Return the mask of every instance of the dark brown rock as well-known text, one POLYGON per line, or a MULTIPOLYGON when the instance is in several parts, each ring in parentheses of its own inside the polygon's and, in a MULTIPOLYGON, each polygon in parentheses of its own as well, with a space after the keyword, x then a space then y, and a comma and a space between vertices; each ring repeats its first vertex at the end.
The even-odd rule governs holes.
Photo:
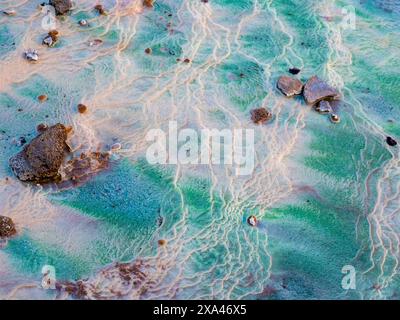
POLYGON ((272 113, 268 110, 265 108, 259 108, 251 111, 251 117, 253 122, 257 124, 262 124, 266 122, 272 118, 272 113))
POLYGON ((340 98, 340 93, 336 89, 331 87, 325 82, 316 76, 314 76, 308 80, 304 87, 303 94, 305 100, 307 104, 311 105, 315 105, 317 103, 322 100, 332 100, 340 98))
POLYGON ((278 88, 285 96, 290 97, 301 94, 303 88, 303 84, 300 80, 287 76, 281 76, 278 80, 277 86, 278 88))
POLYGON ((66 142, 68 134, 67 128, 61 124, 56 124, 46 130, 34 139, 19 153, 11 158, 9 162, 12 169, 17 177, 22 181, 41 183, 56 181, 60 179, 59 170, 64 160, 66 154, 69 150, 66 142))
POLYGON ((69 12, 72 8, 72 1, 70 0, 50 0, 49 3, 51 5, 55 8, 57 16, 58 15, 63 15, 69 12))
POLYGON ((0 216, 0 239, 3 239, 8 238, 13 236, 17 233, 16 230, 14 223, 11 218, 4 216, 0 216))

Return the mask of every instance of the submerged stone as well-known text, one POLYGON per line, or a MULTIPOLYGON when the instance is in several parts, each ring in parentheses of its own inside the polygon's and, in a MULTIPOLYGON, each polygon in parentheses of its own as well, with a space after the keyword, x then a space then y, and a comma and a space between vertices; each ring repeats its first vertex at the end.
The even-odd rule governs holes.
POLYGON ((316 111, 322 114, 327 114, 332 113, 332 109, 331 104, 327 101, 323 100, 318 103, 315 108, 316 111))
POLYGON ((60 179, 59 170, 63 162, 68 149, 66 142, 68 134, 67 129, 63 124, 56 124, 46 130, 34 139, 19 153, 11 158, 9 162, 12 169, 16 176, 22 181, 41 183, 56 181, 60 179))
POLYGON ((250 226, 255 227, 257 224, 257 218, 253 215, 251 216, 249 216, 247 220, 247 222, 250 226))
POLYGON ((72 8, 72 1, 70 0, 50 0, 49 3, 51 5, 54 7, 57 15, 63 15, 69 12, 72 8))
POLYGON ((256 124, 262 124, 266 122, 272 118, 272 113, 268 110, 265 108, 259 108, 251 111, 251 117, 252 121, 256 124))
POLYGON ((39 59, 38 53, 37 50, 33 49, 28 49, 28 50, 24 52, 25 56, 25 58, 29 61, 33 62, 37 62, 39 59))
POLYGON ((17 232, 14 223, 11 218, 5 216, 1 216, 0 214, 0 239, 3 239, 8 238, 14 236, 17 232))
POLYGON ((303 84, 300 80, 287 76, 282 76, 278 79, 277 86, 277 87, 285 96, 290 97, 301 94, 303 88, 303 84))
POLYGON ((303 94, 305 100, 307 104, 312 105, 317 103, 322 100, 339 99, 340 95, 338 91, 330 86, 325 82, 316 76, 314 76, 308 80, 304 87, 303 94))

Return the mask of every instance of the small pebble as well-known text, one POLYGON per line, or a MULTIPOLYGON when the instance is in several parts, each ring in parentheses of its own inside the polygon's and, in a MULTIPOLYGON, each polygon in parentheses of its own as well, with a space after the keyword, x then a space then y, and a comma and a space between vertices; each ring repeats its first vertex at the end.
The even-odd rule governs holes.
POLYGON ((18 146, 23 146, 27 142, 25 137, 20 137, 18 140, 18 146))
POLYGON ((249 216, 247 220, 247 222, 250 226, 255 227, 257 224, 257 218, 253 215, 251 216, 249 216))
POLYGON ((392 138, 393 137, 388 136, 386 139, 386 141, 388 145, 393 147, 397 145, 397 141, 392 138))
POLYGON ((48 100, 48 96, 46 95, 40 95, 38 98, 39 102, 43 103, 44 102, 48 100))
POLYGON ((152 49, 150 48, 146 48, 145 51, 146 54, 151 54, 152 53, 152 49))
POLYGON ((183 62, 188 63, 192 62, 191 61, 190 59, 186 58, 186 60, 185 58, 183 62))
POLYGON ((123 146, 119 143, 116 143, 111 146, 111 151, 115 152, 116 151, 120 150, 122 147, 123 146))
POLYGON ((294 75, 296 75, 300 73, 301 71, 300 69, 293 67, 295 68, 290 68, 289 70, 289 74, 290 73, 294 75))
POLYGON ((25 56, 26 59, 31 62, 37 62, 39 58, 37 50, 33 49, 28 49, 28 50, 24 52, 25 56))
POLYGON ((86 113, 88 108, 87 107, 87 106, 83 104, 79 104, 78 107, 78 112, 82 114, 86 113))
POLYGON ((100 5, 96 5, 95 8, 95 10, 101 15, 105 15, 107 14, 103 6, 99 4, 100 5))
POLYGON ((339 123, 340 122, 340 118, 337 114, 333 114, 333 112, 330 117, 331 121, 331 122, 335 123, 339 123))
POLYGON ((47 130, 48 126, 46 124, 42 123, 40 123, 36 128, 36 130, 40 133, 41 133, 47 130))
POLYGON ((256 124, 262 124, 268 121, 272 118, 272 114, 268 109, 264 108, 257 108, 259 109, 255 109, 251 110, 251 117, 252 121, 256 124))
POLYGON ((16 11, 14 10, 4 10, 3 13, 4 14, 8 16, 14 16, 16 15, 16 11))
POLYGON ((82 26, 87 26, 88 24, 87 20, 83 19, 79 21, 79 25, 82 26))
POLYGON ((48 33, 48 34, 43 40, 42 42, 43 44, 48 46, 49 47, 53 47, 56 43, 58 41, 58 37, 59 33, 57 30, 53 30, 48 33))
POLYGON ((166 240, 162 239, 160 239, 159 241, 158 239, 158 243, 160 246, 164 246, 166 244, 166 240))
POLYGON ((154 0, 143 0, 143 6, 147 7, 148 8, 153 8, 154 6, 154 0))
POLYGON ((315 106, 315 110, 321 114, 328 114, 332 112, 332 108, 330 103, 328 102, 330 101, 323 101, 325 100, 321 101, 315 106))
POLYGON ((103 43, 104 42, 100 39, 95 39, 89 42, 89 46, 99 45, 103 43))

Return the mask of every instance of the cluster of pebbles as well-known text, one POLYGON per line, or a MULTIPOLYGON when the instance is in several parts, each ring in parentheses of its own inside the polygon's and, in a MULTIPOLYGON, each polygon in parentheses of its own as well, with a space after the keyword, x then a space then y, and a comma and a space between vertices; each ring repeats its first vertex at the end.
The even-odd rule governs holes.
MULTIPOLYGON (((304 85, 299 79, 289 76, 281 76, 278 80, 277 87, 286 97, 293 97, 302 94, 304 99, 307 104, 313 106, 316 111, 321 114, 327 114, 330 116, 330 120, 334 123, 340 123, 340 118, 333 110, 333 105, 336 105, 341 97, 339 92, 317 76, 311 77, 304 85)), ((297 74, 299 69, 294 68, 289 71, 293 74, 297 74)))

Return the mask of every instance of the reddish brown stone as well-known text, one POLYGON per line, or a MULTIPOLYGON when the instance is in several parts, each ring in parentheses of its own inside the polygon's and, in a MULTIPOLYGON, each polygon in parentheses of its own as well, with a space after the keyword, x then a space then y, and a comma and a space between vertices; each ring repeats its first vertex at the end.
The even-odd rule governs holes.
POLYGON ((11 158, 9 162, 12 169, 17 177, 22 181, 26 181, 39 183, 54 182, 59 181, 60 177, 59 170, 64 160, 65 156, 68 151, 68 146, 66 143, 68 133, 65 126, 61 124, 57 124, 49 128, 39 135, 28 144, 24 148, 21 152, 11 158))
POLYGON ((151 54, 152 53, 152 49, 150 48, 146 48, 145 51, 146 54, 151 54))
POLYGON ((104 8, 100 3, 99 5, 97 5, 93 8, 101 15, 105 15, 107 14, 104 8))
POLYGON ((17 232, 14 223, 11 218, 4 216, 0 216, 0 239, 7 238, 14 236, 17 232))

